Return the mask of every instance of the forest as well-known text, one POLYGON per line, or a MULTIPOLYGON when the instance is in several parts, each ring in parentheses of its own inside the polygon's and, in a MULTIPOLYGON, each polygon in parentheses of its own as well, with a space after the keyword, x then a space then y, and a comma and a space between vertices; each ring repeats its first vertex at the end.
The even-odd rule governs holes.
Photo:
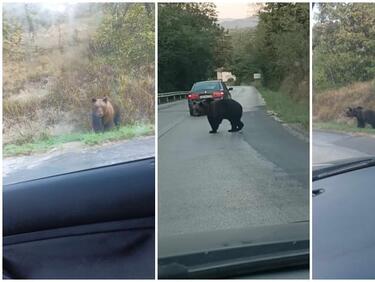
POLYGON ((313 29, 313 76, 314 88, 317 90, 335 88, 359 81, 367 81, 375 77, 375 15, 375 7, 373 4, 357 3, 339 3, 333 4, 323 3, 318 5, 319 12, 316 15, 316 23, 313 29))
POLYGON ((308 89, 309 69, 309 5, 304 3, 268 3, 259 9, 259 23, 255 29, 235 30, 231 33, 233 38, 232 43, 236 47, 233 54, 232 67, 234 74, 239 78, 240 82, 245 82, 250 83, 253 79, 253 72, 261 73, 263 86, 276 91, 280 90, 284 94, 293 97, 296 101, 308 99, 309 87, 308 89))

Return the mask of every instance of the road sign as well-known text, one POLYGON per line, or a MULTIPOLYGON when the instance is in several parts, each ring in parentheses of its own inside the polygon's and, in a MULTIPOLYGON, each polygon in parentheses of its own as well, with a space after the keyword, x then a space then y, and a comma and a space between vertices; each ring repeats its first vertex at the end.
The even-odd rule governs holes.
POLYGON ((259 73, 254 73, 254 79, 261 79, 261 74, 259 73))

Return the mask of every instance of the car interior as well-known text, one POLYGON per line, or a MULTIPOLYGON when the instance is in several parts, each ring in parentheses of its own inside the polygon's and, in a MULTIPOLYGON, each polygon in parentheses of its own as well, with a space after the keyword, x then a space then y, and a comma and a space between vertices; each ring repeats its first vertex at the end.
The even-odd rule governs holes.
POLYGON ((78 279, 89 278, 93 279, 114 278, 153 279, 155 274, 155 158, 145 159, 96 168, 7 185, 3 186, 3 279, 60 279, 74 278, 78 279))

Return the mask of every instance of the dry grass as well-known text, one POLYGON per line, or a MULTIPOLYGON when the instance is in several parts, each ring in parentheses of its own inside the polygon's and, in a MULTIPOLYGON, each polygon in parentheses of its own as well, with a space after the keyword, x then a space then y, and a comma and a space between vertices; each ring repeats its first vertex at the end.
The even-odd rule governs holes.
MULTIPOLYGON (((126 70, 114 70, 111 66, 90 57, 87 46, 90 35, 95 29, 89 25, 90 21, 87 20, 87 25, 80 25, 79 37, 76 43, 72 42, 68 34, 67 27, 61 26, 64 41, 63 48, 58 48, 56 34, 53 29, 44 31, 46 33, 37 36, 32 48, 25 48, 24 55, 15 57, 10 54, 5 54, 3 61, 3 144, 25 144, 47 137, 78 132, 87 132, 90 128, 91 98, 107 96, 115 103, 119 105, 122 111, 122 125, 126 126, 141 122, 148 123, 154 123, 154 73, 153 66, 149 66, 135 77, 128 75, 126 70), (114 78, 115 74, 118 79, 116 84, 114 78)), ((29 46, 31 42, 26 42, 24 46, 29 46)))
POLYGON ((344 114, 347 107, 361 106, 367 109, 375 110, 375 80, 371 81, 365 82, 359 82, 337 89, 324 91, 313 95, 313 121, 322 122, 331 122, 333 121, 339 123, 354 125, 355 121, 344 116, 344 114))
POLYGON ((67 143, 76 142, 87 145, 94 145, 111 142, 128 139, 141 136, 149 136, 154 134, 154 128, 153 124, 133 124, 135 125, 126 126, 118 128, 118 130, 109 131, 101 134, 96 134, 92 132, 86 132, 66 134, 61 134, 55 137, 45 136, 39 136, 41 137, 30 142, 24 142, 21 144, 8 144, 4 146, 3 151, 4 156, 27 155, 40 152, 44 152, 56 148, 61 148, 67 143))

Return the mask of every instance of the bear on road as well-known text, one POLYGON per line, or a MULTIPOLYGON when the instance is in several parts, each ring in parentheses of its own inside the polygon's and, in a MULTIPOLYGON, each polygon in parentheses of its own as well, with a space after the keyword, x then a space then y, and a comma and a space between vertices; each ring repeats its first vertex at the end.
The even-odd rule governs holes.
POLYGON ((369 110, 363 110, 363 108, 359 106, 354 108, 348 107, 346 111, 346 116, 351 118, 353 117, 357 118, 357 127, 360 128, 364 128, 366 125, 367 122, 369 124, 373 127, 371 128, 375 128, 375 111, 369 110))
POLYGON ((113 105, 112 104, 107 97, 102 98, 92 98, 92 127, 95 133, 102 132, 109 130, 115 126, 119 126, 120 120, 120 114, 118 108, 113 105))
POLYGON ((216 133, 218 128, 221 123, 223 119, 229 120, 231 124, 231 129, 227 132, 234 132, 238 131, 242 129, 244 125, 241 121, 242 113, 243 112, 241 104, 236 101, 232 99, 223 99, 221 100, 200 102, 199 104, 201 108, 203 113, 207 115, 207 117, 212 129, 209 133, 216 133))

